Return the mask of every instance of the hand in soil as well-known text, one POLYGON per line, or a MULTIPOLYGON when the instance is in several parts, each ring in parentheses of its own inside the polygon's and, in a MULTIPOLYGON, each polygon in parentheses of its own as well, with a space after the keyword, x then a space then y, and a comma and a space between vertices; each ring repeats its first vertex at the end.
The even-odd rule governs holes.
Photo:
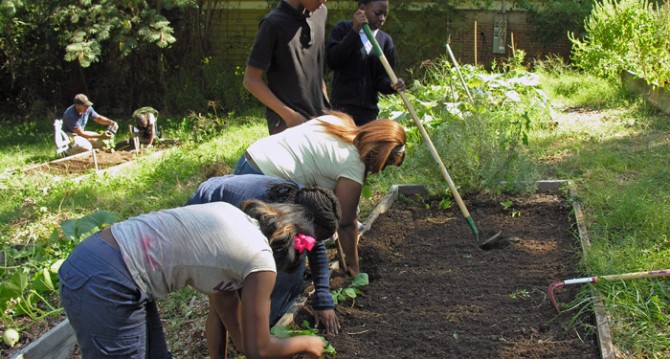
POLYGON ((333 335, 337 335, 341 327, 337 316, 334 309, 328 309, 324 310, 316 311, 315 320, 315 326, 318 330, 323 326, 325 334, 333 335))

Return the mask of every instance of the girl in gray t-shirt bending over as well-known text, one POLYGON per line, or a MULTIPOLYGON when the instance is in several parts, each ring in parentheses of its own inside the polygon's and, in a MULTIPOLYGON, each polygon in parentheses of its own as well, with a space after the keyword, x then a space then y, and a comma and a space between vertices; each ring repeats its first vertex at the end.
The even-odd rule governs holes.
POLYGON ((289 204, 269 204, 259 201, 248 201, 242 211, 227 203, 218 202, 159 211, 131 218, 91 236, 78 245, 59 270, 62 303, 76 334, 83 357, 145 357, 170 358, 155 301, 188 285, 210 297, 210 305, 217 306, 220 318, 227 331, 214 344, 225 354, 229 335, 237 348, 249 357, 258 357, 264 353, 271 357, 288 357, 302 353, 317 357, 321 355, 324 346, 321 338, 306 336, 281 339, 269 335, 270 295, 275 282, 277 268, 289 271, 295 269, 299 256, 314 245, 314 228, 303 207, 289 204), (244 286, 241 296, 237 291, 244 286))

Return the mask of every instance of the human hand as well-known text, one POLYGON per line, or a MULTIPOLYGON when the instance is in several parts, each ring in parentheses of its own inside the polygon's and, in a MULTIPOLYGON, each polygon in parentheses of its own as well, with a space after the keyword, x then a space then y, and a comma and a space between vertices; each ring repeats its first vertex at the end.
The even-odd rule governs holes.
POLYGON ((316 336, 304 336, 304 340, 306 341, 306 347, 304 351, 305 354, 312 358, 318 358, 322 356, 325 348, 325 340, 320 337, 316 336))
POLYGON ((307 121, 307 119, 303 115, 296 111, 292 110, 291 110, 282 116, 281 116, 286 125, 286 127, 293 127, 303 123, 307 121))
POLYGON ((318 328, 320 323, 323 325, 326 334, 332 334, 337 335, 340 328, 339 319, 336 314, 334 309, 316 310, 315 323, 315 327, 318 328))
POLYGON ((398 78, 396 83, 391 85, 392 88, 397 92, 402 92, 406 90, 406 87, 404 81, 400 78, 398 78))
POLYGON ((368 23, 368 21, 364 10, 360 9, 356 9, 358 10, 353 14, 353 21, 352 19, 353 27, 354 31, 358 33, 362 28, 363 24, 368 23))
POLYGON ((115 135, 109 131, 107 131, 103 132, 100 136, 102 138, 109 139, 107 138, 111 138, 115 135))

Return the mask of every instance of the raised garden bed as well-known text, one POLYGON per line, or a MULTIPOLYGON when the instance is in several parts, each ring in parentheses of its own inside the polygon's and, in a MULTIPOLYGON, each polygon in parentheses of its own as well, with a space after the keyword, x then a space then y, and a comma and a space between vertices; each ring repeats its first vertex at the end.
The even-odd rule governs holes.
POLYGON ((641 96, 655 107, 664 112, 670 114, 670 88, 655 88, 649 85, 646 81, 630 71, 624 71, 621 75, 622 83, 628 91, 641 96))
MULTIPOLYGON (((504 239, 491 250, 485 251, 481 249, 457 208, 440 209, 439 201, 412 196, 382 201, 379 217, 365 223, 371 227, 362 236, 360 243, 361 269, 369 275, 370 285, 360 288, 365 294, 336 307, 343 327, 341 334, 327 338, 337 351, 338 358, 612 358, 607 328, 603 333, 570 324, 576 311, 565 311, 558 316, 547 298, 547 286, 551 281, 581 276, 578 270, 578 255, 582 250, 572 214, 573 206, 560 195, 543 193, 525 197, 469 198, 466 202, 480 231, 502 230, 504 239), (512 203, 506 210, 501 202, 512 203)), ((557 293, 558 302, 566 304, 575 299, 578 287, 565 287, 557 293)), ((295 316, 295 322, 300 323, 313 317, 305 306, 295 316)), ((333 287, 347 286, 347 282, 335 275, 332 280, 333 287)), ((596 329, 596 321, 607 324, 594 316, 589 316, 586 323, 596 329)))
MULTIPOLYGON (((578 203, 569 203, 557 190, 564 182, 541 182, 537 188, 554 190, 553 194, 541 193, 525 197, 466 198, 466 202, 481 233, 502 230, 504 239, 488 251, 482 250, 456 207, 441 210, 439 201, 415 195, 421 186, 395 186, 367 218, 360 243, 362 269, 370 275, 370 285, 361 288, 365 295, 338 305, 337 310, 343 327, 340 335, 327 337, 338 352, 338 358, 614 358, 607 321, 600 308, 598 297, 594 302, 595 315, 580 318, 592 329, 570 324, 576 313, 565 309, 575 298, 578 286, 568 286, 557 292, 557 298, 564 306, 564 313, 557 315, 547 297, 547 286, 551 281, 582 276, 578 269, 578 256, 586 236, 578 203), (501 203, 512 201, 506 210, 501 203)), ((206 356, 203 332, 205 309, 180 329, 178 350, 190 356, 206 356)), ((307 298, 301 298, 280 323, 311 321, 313 317, 304 306, 307 298)), ((336 270, 331 280, 333 289, 347 286, 349 281, 336 270)), ((55 329, 31 345, 44 350, 55 329)), ((70 352, 76 348, 71 342, 61 344, 70 352)), ((168 332, 172 345, 176 338, 168 332)), ((67 354, 59 358, 78 358, 67 354)), ((229 357, 237 358, 232 351, 229 357)))
MULTIPOLYGON (((139 157, 144 156, 143 152, 138 153, 132 150, 120 150, 111 152, 98 150, 95 150, 95 159, 92 152, 85 152, 41 164, 29 166, 21 169, 22 172, 31 173, 47 173, 55 175, 59 175, 80 174, 94 169, 97 161, 97 170, 104 170, 126 163, 130 162, 139 157)), ((167 139, 162 141, 155 146, 156 151, 152 155, 179 144, 179 140, 167 139)))
MULTIPOLYGON (((23 172, 30 173, 47 173, 59 175, 77 174, 95 169, 95 164, 92 152, 85 152, 75 155, 66 157, 46 163, 32 166, 22 169, 23 172)), ((103 169, 111 167, 133 160, 135 156, 135 152, 125 151, 119 151, 111 153, 103 151, 96 150, 96 157, 98 169, 103 169)))

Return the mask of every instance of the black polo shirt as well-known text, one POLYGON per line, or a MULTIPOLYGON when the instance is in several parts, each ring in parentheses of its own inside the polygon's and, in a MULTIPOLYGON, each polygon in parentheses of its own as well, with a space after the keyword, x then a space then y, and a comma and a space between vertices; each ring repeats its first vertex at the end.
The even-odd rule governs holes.
MULTIPOLYGON (((280 1, 279 5, 268 13, 261 21, 247 65, 265 71, 269 88, 282 102, 309 119, 323 114, 323 110, 329 105, 324 95, 322 87, 325 62, 325 26, 327 15, 327 9, 323 5, 313 13, 304 14, 295 9, 285 1, 280 1)), ((268 120, 280 117, 267 107, 266 114, 268 120)))

